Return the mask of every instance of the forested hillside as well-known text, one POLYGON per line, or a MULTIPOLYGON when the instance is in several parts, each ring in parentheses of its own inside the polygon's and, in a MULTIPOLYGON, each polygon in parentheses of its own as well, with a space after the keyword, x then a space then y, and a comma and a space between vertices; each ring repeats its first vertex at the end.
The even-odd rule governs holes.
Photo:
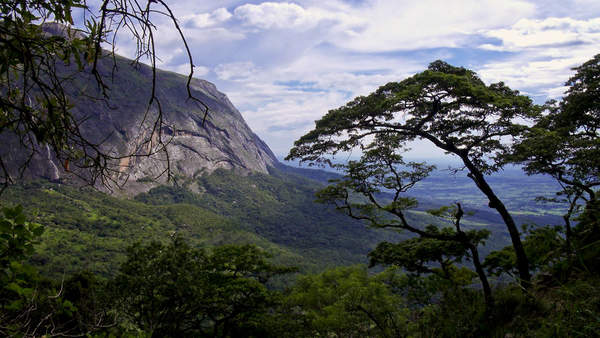
POLYGON ((271 151, 251 130, 231 102, 210 83, 193 78, 194 64, 177 18, 165 2, 104 1, 98 10, 79 0, 49 1, 2 1, 0 27, 0 336, 19 337, 79 336, 104 337, 596 337, 600 331, 600 115, 600 54, 574 69, 563 97, 541 105, 502 82, 487 84, 474 71, 437 60, 422 71, 397 82, 390 82, 327 113, 293 145, 287 159, 333 167, 339 174, 287 167, 278 163, 271 151), (161 15, 181 39, 190 64, 189 77, 157 70, 153 15, 161 15), (405 154, 414 141, 422 142, 459 163, 445 172, 424 161, 408 161, 405 154), (136 60, 127 60, 106 49, 123 28, 137 43, 136 60), (73 29, 74 7, 89 15, 82 30, 73 29), (339 163, 335 157, 357 151, 360 157, 339 163), (150 65, 137 62, 145 56, 150 65))
MULTIPOLYGON (((38 180, 9 188, 0 198, 5 205, 25 205, 28 216, 47 227, 32 262, 49 276, 56 277, 84 269, 98 274, 104 278, 113 276, 125 256, 125 250, 132 242, 143 241, 168 242, 174 235, 186 238, 192 246, 211 247, 226 244, 256 244, 273 254, 275 262, 300 267, 302 272, 319 271, 329 267, 367 262, 367 253, 382 241, 396 241, 411 234, 370 229, 362 222, 350 219, 330 208, 315 203, 315 193, 325 185, 289 172, 297 172, 307 176, 339 177, 322 171, 281 166, 272 169, 269 175, 258 173, 246 176, 227 170, 221 170, 190 180, 182 180, 179 186, 159 186, 128 200, 111 196, 88 187, 77 187, 38 180)), ((446 184, 435 180, 418 185, 418 189, 439 190, 440 196, 430 194, 428 199, 415 192, 423 202, 407 216, 417 224, 446 223, 428 214, 427 210, 438 208, 452 201, 444 200, 441 195, 456 188, 456 183, 446 184)), ((491 241, 481 250, 486 253, 504 247, 509 241, 498 217, 484 209, 468 208, 472 214, 463 221, 467 228, 485 227, 493 233, 491 241)), ((525 219, 518 218, 520 224, 530 224, 536 219, 553 223, 561 220, 529 210, 525 219)), ((529 181, 525 176, 520 181, 505 184, 507 189, 521 187, 529 181)), ((523 204, 527 198, 516 198, 523 204)), ((466 197, 476 192, 462 194, 466 197)))
POLYGON ((125 249, 133 242, 168 241, 175 236, 186 238, 191 245, 209 247, 225 244, 256 244, 273 254, 276 262, 301 267, 305 271, 321 270, 326 267, 366 262, 366 254, 380 241, 399 237, 394 232, 369 229, 360 222, 348 219, 331 208, 316 204, 314 194, 322 185, 299 176, 286 174, 273 168, 270 175, 258 173, 246 176, 227 170, 218 170, 212 174, 185 181, 179 186, 160 186, 129 200, 113 197, 88 187, 81 188, 41 181, 37 181, 9 188, 0 198, 4 205, 24 205, 29 218, 47 227, 33 260, 46 273, 55 277, 85 269, 105 277, 113 276, 125 255, 125 249))

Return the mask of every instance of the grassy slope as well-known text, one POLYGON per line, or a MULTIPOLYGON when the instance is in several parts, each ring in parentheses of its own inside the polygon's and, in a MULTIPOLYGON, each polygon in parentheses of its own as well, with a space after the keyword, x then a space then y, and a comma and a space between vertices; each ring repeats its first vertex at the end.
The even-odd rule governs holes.
POLYGON ((286 173, 273 168, 270 175, 258 174, 242 176, 230 171, 219 170, 209 176, 201 176, 179 188, 165 186, 154 189, 148 193, 136 196, 136 200, 158 205, 167 201, 174 203, 186 203, 206 208, 214 212, 239 221, 255 233, 261 236, 301 254, 310 261, 320 266, 328 266, 360 262, 364 262, 368 251, 383 239, 396 238, 394 233, 367 229, 362 223, 354 221, 326 206, 314 203, 314 193, 323 185, 297 175, 286 173))
MULTIPOLYGON (((314 203, 314 193, 322 184, 302 176, 319 174, 288 170, 284 167, 271 170, 271 175, 255 174, 244 176, 231 171, 219 170, 212 174, 178 181, 178 185, 157 187, 130 200, 113 197, 89 188, 79 188, 42 182, 34 182, 14 187, 3 194, 3 203, 20 203, 47 228, 35 261, 48 273, 54 276, 82 269, 97 271, 106 276, 111 275, 124 257, 124 249, 133 242, 154 240, 167 241, 175 233, 187 238, 195 246, 211 246, 228 243, 255 243, 272 253, 277 262, 299 266, 305 271, 317 271, 330 266, 365 262, 367 252, 382 240, 396 240, 402 237, 389 231, 367 229, 364 224, 354 221, 326 206, 314 203)), ((466 218, 463 224, 468 227, 485 227, 494 233, 481 254, 503 247, 510 241, 503 227, 487 210, 481 210, 466 218)), ((409 219, 416 224, 439 223, 436 219, 424 212, 430 204, 426 202, 420 209, 410 212, 409 219)))
POLYGON ((290 263, 298 261, 300 257, 281 246, 276 245, 244 228, 236 222, 202 208, 184 204, 147 205, 140 202, 115 198, 96 191, 42 182, 36 182, 14 187, 5 193, 3 199, 12 203, 19 203, 25 206, 35 219, 47 227, 34 259, 47 274, 54 275, 71 272, 82 269, 89 269, 107 276, 113 273, 124 257, 124 249, 133 242, 155 240, 166 241, 176 233, 190 240, 194 245, 209 246, 227 243, 255 243, 274 254, 281 263, 290 263))
POLYGON ((377 243, 393 235, 388 232, 370 230, 325 206, 314 203, 314 192, 321 186, 314 181, 275 170, 272 175, 256 174, 245 176, 221 169, 212 175, 199 177, 180 186, 163 186, 130 200, 116 198, 88 188, 81 188, 38 181, 12 187, 2 195, 2 204, 22 204, 35 219, 48 227, 33 260, 49 275, 56 276, 82 269, 88 269, 109 277, 124 258, 124 248, 137 241, 167 240, 177 232, 196 246, 212 246, 227 243, 255 243, 273 254, 276 262, 302 267, 303 271, 317 271, 329 266, 366 261, 366 253, 377 243))

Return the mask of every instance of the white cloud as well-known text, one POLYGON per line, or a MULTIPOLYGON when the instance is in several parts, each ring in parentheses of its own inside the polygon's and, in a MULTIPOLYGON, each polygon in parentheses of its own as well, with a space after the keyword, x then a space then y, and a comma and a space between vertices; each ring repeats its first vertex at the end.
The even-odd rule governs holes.
POLYGON ((191 28, 204 28, 214 26, 222 23, 230 19, 233 15, 225 8, 219 8, 209 13, 202 13, 184 16, 182 20, 185 26, 191 28))
MULTIPOLYGON (((210 72, 210 68, 202 66, 194 66, 194 68, 193 77, 198 78, 202 78, 209 74, 210 72)), ((172 69, 174 72, 188 76, 190 72, 190 65, 188 64, 182 64, 172 69)))
POLYGON ((201 66, 194 66, 194 76, 199 77, 206 76, 210 71, 211 70, 207 67, 201 66))
POLYGON ((303 6, 295 3, 283 2, 264 2, 257 5, 253 4, 247 4, 237 7, 234 11, 234 15, 246 25, 254 26, 264 29, 288 29, 290 28, 303 30, 312 28, 324 21, 334 22, 340 24, 362 24, 366 23, 366 19, 352 12, 350 7, 341 3, 330 2, 335 6, 331 7, 303 6))
POLYGON ((497 82, 502 81, 508 84, 512 88, 517 89, 529 95, 554 97, 562 95, 563 84, 569 77, 572 72, 570 69, 581 63, 571 58, 567 58, 532 61, 527 58, 515 57, 505 61, 488 64, 479 69, 478 72, 486 82, 497 82))
POLYGON ((225 8, 221 8, 217 9, 212 12, 212 16, 219 22, 222 22, 227 20, 232 17, 232 14, 225 8))
POLYGON ((519 18, 532 14, 535 8, 532 4, 518 0, 497 1, 493 0, 450 0, 446 1, 430 0, 413 1, 415 2, 374 0, 366 3, 366 7, 354 9, 354 15, 364 17, 368 24, 361 30, 353 31, 344 38, 333 42, 342 47, 362 51, 381 51, 408 50, 422 48, 451 47, 458 47, 467 41, 467 37, 480 29, 501 27, 516 22, 519 18))
POLYGON ((221 80, 242 81, 247 80, 253 77, 257 74, 258 70, 252 62, 234 62, 236 63, 219 64, 214 70, 217 75, 221 80))
POLYGON ((588 60, 597 53, 600 42, 600 18, 578 20, 570 18, 557 18, 553 17, 542 19, 523 19, 511 26, 499 29, 482 32, 486 36, 498 39, 500 43, 492 45, 483 45, 479 48, 507 52, 511 52, 512 56, 504 60, 484 65, 478 69, 480 74, 489 81, 504 81, 512 87, 541 98, 556 98, 562 96, 565 90, 564 83, 573 73, 572 68, 577 66, 588 60))
POLYGON ((304 28, 312 26, 319 20, 312 16, 302 7, 293 3, 285 3, 265 2, 258 5, 250 4, 243 5, 238 7, 234 10, 234 14, 247 25, 255 26, 263 29, 278 28, 304 28))
MULTIPOLYGON (((477 67, 477 71, 486 82, 497 82, 502 81, 508 84, 511 88, 520 90, 523 93, 532 96, 539 101, 543 101, 552 98, 560 98, 564 93, 567 88, 563 85, 574 73, 573 68, 578 66, 590 59, 598 52, 597 50, 581 49, 568 50, 567 46, 567 51, 560 49, 554 49, 554 57, 540 56, 540 53, 532 52, 528 53, 518 54, 503 61, 498 61, 477 67)), ((551 51, 544 51, 544 54, 553 52, 551 51)))
POLYGON ((546 48, 562 45, 589 44, 600 45, 600 18, 585 20, 577 20, 569 18, 547 18, 542 20, 523 19, 519 20, 516 24, 508 28, 489 30, 482 33, 486 36, 499 39, 502 43, 501 45, 493 45, 487 44, 482 46, 482 48, 504 51, 520 51, 524 49, 541 47, 546 48))
POLYGON ((318 34, 319 39, 343 48, 364 52, 374 52, 442 47, 457 47, 462 45, 470 35, 479 30, 499 27, 512 24, 522 17, 532 14, 536 6, 521 0, 508 0, 501 2, 494 0, 424 0, 415 2, 380 0, 372 0, 357 6, 351 6, 339 1, 330 1, 327 6, 314 3, 310 6, 303 6, 297 3, 279 2, 265 2, 258 4, 247 4, 236 7, 232 14, 246 27, 253 27, 263 30, 286 29, 292 31, 305 31, 325 24, 327 29, 321 29, 318 34))
POLYGON ((600 12, 600 1, 594 0, 563 0, 559 1, 555 0, 536 0, 531 2, 534 3, 536 7, 536 18, 557 17, 568 17, 576 19, 584 19, 597 17, 600 12))
POLYGON ((314 127, 314 121, 322 117, 328 110, 342 105, 355 96, 368 94, 379 86, 388 82, 401 79, 424 68, 422 61, 414 62, 401 58, 388 59, 374 56, 367 61, 359 57, 346 57, 344 64, 339 62, 341 55, 333 54, 312 50, 287 66, 274 69, 261 69, 250 77, 246 77, 242 80, 226 82, 225 91, 233 103, 238 106, 247 122, 256 133, 265 139, 276 154, 282 155, 288 152, 294 140, 314 127))

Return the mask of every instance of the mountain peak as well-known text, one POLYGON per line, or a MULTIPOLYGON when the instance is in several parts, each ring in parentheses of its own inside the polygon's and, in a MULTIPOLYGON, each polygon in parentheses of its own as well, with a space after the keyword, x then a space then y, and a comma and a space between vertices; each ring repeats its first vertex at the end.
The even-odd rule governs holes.
POLYGON ((63 24, 58 22, 46 22, 41 24, 42 31, 52 36, 61 36, 67 39, 76 38, 84 38, 85 34, 80 30, 68 25, 63 24))
MULTIPOLYGON (((152 71, 150 67, 118 56, 113 66, 113 58, 102 58, 98 65, 98 69, 109 87, 109 100, 102 100, 93 75, 78 71, 75 65, 66 66, 60 71, 70 75, 70 80, 63 85, 73 105, 71 112, 78 121, 85 121, 80 124, 81 133, 92 142, 102 144, 102 149, 119 158, 113 165, 115 174, 111 179, 124 185, 126 192, 135 193, 149 189, 153 185, 148 183, 159 177, 158 183, 164 182, 166 175, 161 176, 168 167, 175 176, 192 177, 204 173, 209 173, 219 168, 236 170, 240 172, 255 172, 268 173, 268 168, 278 163, 270 149, 248 126, 240 113, 223 93, 219 92, 214 84, 204 80, 193 79, 190 87, 192 95, 210 108, 206 120, 203 106, 188 98, 186 85, 188 76, 157 69, 156 93, 161 109, 155 104, 148 108, 152 85, 152 71), (165 145, 167 153, 158 151, 151 156, 144 156, 156 151, 160 144, 165 145), (153 123, 162 115, 162 125, 158 130, 153 123)), ((56 181, 77 181, 77 172, 66 170, 49 148, 40 145, 24 176, 28 178, 44 178, 56 181)), ((12 170, 15 174, 27 158, 11 147, 2 147, 1 152, 13 166, 12 170)), ((57 33, 69 28, 59 24, 45 24, 45 29, 57 33)), ((0 140, 18 147, 17 141, 9 135, 0 135, 0 140)))

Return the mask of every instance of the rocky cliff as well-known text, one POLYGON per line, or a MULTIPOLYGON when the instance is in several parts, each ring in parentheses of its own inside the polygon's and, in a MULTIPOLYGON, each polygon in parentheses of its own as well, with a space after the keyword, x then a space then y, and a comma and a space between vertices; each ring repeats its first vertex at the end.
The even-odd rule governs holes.
MULTIPOLYGON (((152 68, 139 64, 135 65, 128 59, 117 57, 116 61, 105 57, 100 64, 100 71, 109 89, 109 100, 103 100, 95 80, 89 72, 77 72, 74 66, 64 66, 65 86, 73 104, 72 114, 81 122, 80 127, 81 133, 93 142, 102 144, 102 149, 120 158, 113 163, 114 179, 129 189, 139 190, 135 185, 159 177, 158 181, 164 181, 167 163, 175 176, 192 177, 204 172, 211 172, 218 168, 238 169, 244 172, 268 172, 268 167, 276 164, 277 160, 269 148, 248 126, 239 112, 224 94, 218 91, 213 84, 196 78, 191 83, 191 94, 209 107, 209 113, 205 120, 204 108, 201 104, 189 99, 186 87, 187 77, 176 73, 158 70, 156 76, 156 102, 148 106, 152 87, 152 68), (156 125, 155 121, 162 116, 162 125, 156 125), (166 152, 160 150, 162 145, 166 145, 166 152)), ((58 163, 51 150, 41 146, 23 175, 28 178, 45 178, 56 181, 75 180, 74 169, 66 170, 64 163, 58 163)), ((23 154, 18 151, 18 144, 7 135, 1 135, 3 145, 0 150, 16 172, 24 161, 23 154)))

